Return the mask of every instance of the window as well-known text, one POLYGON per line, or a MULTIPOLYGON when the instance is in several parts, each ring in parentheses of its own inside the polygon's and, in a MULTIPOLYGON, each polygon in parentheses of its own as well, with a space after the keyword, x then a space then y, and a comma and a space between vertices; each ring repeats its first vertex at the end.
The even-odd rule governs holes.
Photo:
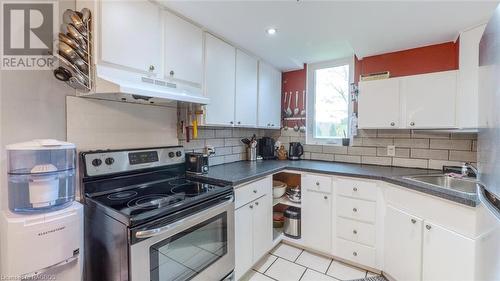
POLYGON ((344 59, 312 64, 308 64, 307 77, 307 87, 308 91, 307 100, 308 107, 307 122, 308 126, 307 135, 307 144, 341 144, 341 139, 345 136, 350 138, 350 118, 351 114, 350 91, 350 85, 353 80, 353 58, 344 59))

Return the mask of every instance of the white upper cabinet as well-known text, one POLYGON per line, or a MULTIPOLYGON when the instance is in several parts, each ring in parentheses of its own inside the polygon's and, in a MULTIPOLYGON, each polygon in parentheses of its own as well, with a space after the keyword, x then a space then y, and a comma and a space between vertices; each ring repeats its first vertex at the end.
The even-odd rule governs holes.
POLYGON ((478 128, 484 125, 478 117, 478 94, 479 50, 479 43, 486 26, 487 25, 481 25, 461 33, 459 39, 460 40, 458 85, 457 106, 457 117, 458 127, 467 129, 474 128, 478 128))
POLYGON ((235 104, 235 65, 236 49, 232 46, 208 33, 205 33, 205 95, 210 99, 210 103, 206 106, 205 123, 211 125, 231 126, 234 124, 235 104))
POLYGON ((162 67, 162 32, 163 34, 161 15, 161 10, 159 6, 149 1, 99 1, 100 9, 100 21, 96 27, 100 29, 100 61, 97 63, 105 63, 125 70, 142 73, 154 73, 157 77, 161 76, 162 67))
POLYGON ((369 128, 397 128, 420 129, 451 129, 457 127, 456 116, 457 92, 457 70, 425 74, 371 81, 359 81, 359 101, 358 108, 359 122, 358 127, 362 129, 369 128))
POLYGON ((400 104, 399 79, 395 78, 377 81, 359 81, 359 105, 358 110, 359 114, 358 123, 359 128, 398 128, 401 126, 400 113, 400 104))
POLYGON ((420 128, 424 129, 441 128, 452 128, 456 127, 456 119, 455 115, 456 111, 457 77, 457 71, 445 71, 420 75, 408 76, 401 80, 401 95, 405 100, 406 124, 406 128, 420 128))
POLYGON ((164 49, 165 63, 164 69, 165 77, 168 78, 192 83, 201 88, 203 77, 203 32, 200 28, 189 22, 168 11, 163 11, 164 25, 164 49))
POLYGON ((258 63, 257 59, 240 50, 236 50, 236 82, 235 105, 235 125, 240 126, 244 126, 255 127, 257 124, 257 95, 258 79, 257 75, 258 67, 258 63))
POLYGON ((259 62, 259 79, 258 102, 258 127, 273 128, 280 129, 281 111, 281 72, 266 63, 259 62))

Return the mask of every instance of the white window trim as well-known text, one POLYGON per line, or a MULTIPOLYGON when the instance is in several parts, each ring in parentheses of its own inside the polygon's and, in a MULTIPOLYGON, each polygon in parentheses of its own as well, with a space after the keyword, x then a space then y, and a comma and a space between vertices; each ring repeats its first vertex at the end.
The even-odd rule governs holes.
MULTIPOLYGON (((342 146, 342 138, 321 139, 313 137, 314 127, 315 98, 314 87, 315 83, 314 74, 317 69, 332 67, 348 64, 349 66, 349 89, 354 80, 354 56, 350 57, 339 59, 322 62, 307 64, 307 74, 306 78, 307 100, 307 109, 306 122, 307 126, 306 137, 306 144, 342 146)), ((349 119, 348 120, 347 137, 350 137, 351 127, 350 121, 353 109, 351 99, 349 97, 348 112, 349 119)))

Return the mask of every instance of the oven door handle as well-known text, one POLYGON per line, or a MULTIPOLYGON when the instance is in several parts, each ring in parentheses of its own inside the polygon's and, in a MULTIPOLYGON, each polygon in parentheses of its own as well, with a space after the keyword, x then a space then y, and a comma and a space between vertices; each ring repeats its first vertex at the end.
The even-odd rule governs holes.
MULTIPOLYGON (((142 239, 149 238, 160 235, 183 224, 196 218, 188 217, 187 218, 181 219, 168 225, 160 227, 153 229, 138 231, 134 234, 137 239, 142 239)), ((223 209, 224 208, 231 204, 233 201, 234 196, 231 196, 229 199, 207 210, 223 209)))

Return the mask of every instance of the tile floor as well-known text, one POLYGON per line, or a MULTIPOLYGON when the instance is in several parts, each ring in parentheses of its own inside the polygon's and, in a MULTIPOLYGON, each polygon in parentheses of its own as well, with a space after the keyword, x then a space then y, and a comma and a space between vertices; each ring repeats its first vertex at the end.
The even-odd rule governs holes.
POLYGON ((358 279, 367 277, 376 276, 376 274, 339 262, 323 256, 319 255, 282 243, 275 248, 264 258, 257 264, 253 268, 243 279, 246 281, 271 281, 275 280, 280 281, 333 281, 358 279))

